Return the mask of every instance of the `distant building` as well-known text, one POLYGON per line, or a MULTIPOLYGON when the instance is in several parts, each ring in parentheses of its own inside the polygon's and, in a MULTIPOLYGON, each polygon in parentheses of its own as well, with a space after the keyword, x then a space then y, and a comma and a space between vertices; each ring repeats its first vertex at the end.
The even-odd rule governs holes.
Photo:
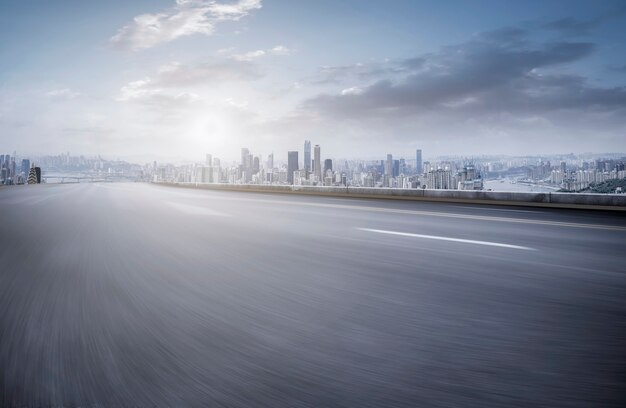
POLYGON ((447 170, 439 169, 438 170, 430 171, 427 175, 427 185, 426 183, 428 189, 454 189, 453 185, 452 176, 451 172, 447 170))
POLYGON ((311 165, 311 143, 309 140, 305 140, 304 145, 304 170, 308 173, 310 173, 312 168, 311 165))
POLYGON ((314 174, 316 178, 318 181, 322 181, 322 177, 321 156, 320 145, 315 145, 314 148, 314 174))
POLYGON ((298 151, 289 151, 288 154, 287 178, 288 185, 289 184, 294 184, 294 172, 298 170, 298 151))
POLYGON ((22 182, 23 184, 23 180, 27 178, 29 174, 30 167, 30 160, 26 159, 23 159, 21 165, 21 170, 22 182))
POLYGON ((416 152, 416 172, 417 174, 421 174, 423 173, 422 156, 422 151, 421 149, 417 149, 416 152))
POLYGON ((333 170, 332 159, 326 159, 324 162, 324 174, 326 174, 328 170, 333 170))

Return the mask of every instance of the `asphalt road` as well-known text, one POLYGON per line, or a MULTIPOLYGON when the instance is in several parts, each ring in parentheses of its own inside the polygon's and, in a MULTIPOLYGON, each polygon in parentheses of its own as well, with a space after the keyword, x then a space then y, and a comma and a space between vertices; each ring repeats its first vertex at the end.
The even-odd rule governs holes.
POLYGON ((26 185, 0 189, 0 406, 82 406, 382 407, 403 406, 444 407, 625 407, 626 361, 626 218, 623 214, 582 211, 327 198, 195 190, 139 184, 26 185))

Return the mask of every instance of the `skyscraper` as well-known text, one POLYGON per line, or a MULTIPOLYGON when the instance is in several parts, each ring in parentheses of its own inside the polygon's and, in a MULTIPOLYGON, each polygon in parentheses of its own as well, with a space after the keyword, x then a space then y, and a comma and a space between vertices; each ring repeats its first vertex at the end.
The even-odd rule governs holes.
POLYGON ((326 172, 329 170, 333 171, 332 170, 333 168, 332 163, 332 159, 326 159, 324 162, 324 175, 326 175, 326 172))
POLYGON ((294 172, 298 170, 298 151, 289 151, 288 154, 287 178, 288 183, 290 184, 294 184, 294 172))
POLYGON ((30 167, 30 160, 26 159, 23 159, 21 165, 21 173, 22 173, 24 178, 27 178, 29 173, 30 167))
POLYGON ((421 149, 417 149, 416 152, 416 172, 417 174, 421 174, 423 173, 422 156, 422 151, 421 149))
POLYGON ((212 166, 213 164, 212 159, 212 155, 210 154, 206 154, 206 159, 205 164, 208 166, 212 166))
POLYGON ((322 182, 321 154, 320 149, 320 146, 315 144, 314 149, 314 174, 318 181, 322 182))
POLYGON ((393 163, 393 159, 391 154, 387 154, 387 157, 385 163, 384 170, 384 174, 390 177, 392 176, 393 163))
POLYGON ((268 155, 267 163, 267 167, 269 171, 270 170, 273 169, 274 165, 273 158, 273 153, 272 153, 268 155))
POLYGON ((305 140, 304 145, 304 169, 308 174, 311 170, 311 142, 307 140, 305 140))

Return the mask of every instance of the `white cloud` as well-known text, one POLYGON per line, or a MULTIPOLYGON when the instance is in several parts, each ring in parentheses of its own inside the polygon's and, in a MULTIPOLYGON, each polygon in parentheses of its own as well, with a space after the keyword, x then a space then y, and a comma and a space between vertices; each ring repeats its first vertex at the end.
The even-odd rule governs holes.
POLYGON ((154 47, 159 44, 168 42, 180 37, 196 34, 210 35, 214 32, 216 23, 222 21, 236 21, 247 15, 253 10, 261 8, 261 0, 243 0, 230 4, 221 4, 211 0, 177 0, 175 6, 163 12, 154 14, 143 14, 135 17, 131 23, 123 27, 110 39, 111 43, 124 49, 137 50, 154 47))
POLYGON ((256 50, 241 54, 237 54, 231 55, 231 58, 240 61, 250 61, 269 55, 289 55, 292 51, 286 47, 281 45, 279 45, 267 50, 256 50))
POLYGON ((153 83, 149 77, 145 79, 131 82, 121 88, 120 93, 116 100, 122 102, 136 102, 155 107, 164 107, 168 108, 179 107, 202 100, 200 96, 194 93, 186 92, 167 92, 162 89, 152 87, 153 83))
POLYGON ((359 95, 363 93, 363 89, 355 86, 355 87, 348 88, 341 91, 341 95, 343 96, 352 95, 359 95))
POLYGON ((255 50, 257 51, 253 51, 242 54, 237 54, 232 56, 233 59, 240 61, 251 61, 258 58, 263 57, 267 53, 263 50, 255 50))
POLYGON ((292 50, 282 45, 277 45, 270 50, 271 53, 277 55, 288 55, 292 53, 292 50))
POLYGON ((226 98, 224 102, 229 106, 240 109, 244 109, 248 107, 249 103, 248 101, 237 102, 237 101, 232 98, 226 98))
POLYGON ((46 96, 50 98, 59 99, 72 99, 77 98, 81 94, 68 88, 60 88, 62 89, 58 89, 52 90, 46 93, 46 96))

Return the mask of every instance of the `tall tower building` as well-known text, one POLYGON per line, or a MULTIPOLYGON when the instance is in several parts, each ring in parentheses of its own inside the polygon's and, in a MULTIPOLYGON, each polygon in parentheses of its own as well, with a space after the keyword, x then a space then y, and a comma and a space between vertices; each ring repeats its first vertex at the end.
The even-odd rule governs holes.
POLYGON ((213 164, 212 155, 210 154, 206 154, 206 158, 205 163, 207 166, 212 166, 213 164))
POLYGON ((287 178, 288 183, 290 184, 294 184, 294 172, 298 170, 298 151, 289 151, 288 154, 287 178))
POLYGON ((245 171, 246 161, 247 163, 247 158, 249 154, 249 149, 247 148, 242 148, 241 151, 241 164, 245 171))
POLYGON ((270 170, 274 168, 273 153, 272 153, 268 155, 267 163, 267 167, 269 171, 270 170))
POLYGON ((422 155, 422 151, 421 149, 417 149, 416 152, 416 170, 417 174, 422 174, 423 172, 422 155))
POLYGON ((324 162, 324 175, 326 175, 326 172, 329 170, 333 171, 332 160, 333 159, 326 159, 324 162))
POLYGON ((21 165, 21 173, 23 173, 23 177, 26 178, 27 178, 29 173, 30 167, 30 160, 26 159, 23 159, 21 165))
POLYGON ((391 154, 387 154, 387 156, 384 167, 384 174, 391 177, 392 175, 393 163, 393 159, 391 154))
POLYGON ((318 181, 322 182, 321 154, 320 149, 320 146, 315 144, 314 149, 314 174, 318 181))
POLYGON ((308 174, 311 170, 311 142, 307 140, 305 140, 304 145, 304 169, 308 174))

